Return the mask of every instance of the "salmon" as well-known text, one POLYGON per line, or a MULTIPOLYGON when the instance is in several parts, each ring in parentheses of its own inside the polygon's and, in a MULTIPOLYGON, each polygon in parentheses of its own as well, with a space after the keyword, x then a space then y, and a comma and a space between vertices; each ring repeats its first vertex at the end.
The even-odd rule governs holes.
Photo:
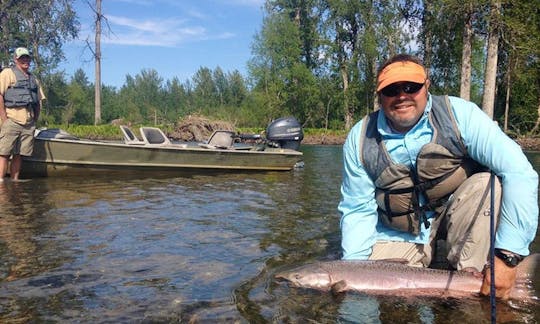
MULTIPOLYGON (((482 275, 478 273, 411 267, 399 262, 377 261, 354 261, 339 260, 333 261, 318 262, 304 265, 294 269, 275 274, 276 279, 288 281, 294 287, 310 288, 325 291, 331 291, 337 293, 347 291, 355 291, 379 294, 393 294, 433 296, 449 296, 453 297, 478 295, 482 284, 482 275)), ((510 294, 511 299, 530 301, 537 300, 533 287, 533 277, 540 263, 540 254, 532 254, 518 265, 516 284, 510 294)))

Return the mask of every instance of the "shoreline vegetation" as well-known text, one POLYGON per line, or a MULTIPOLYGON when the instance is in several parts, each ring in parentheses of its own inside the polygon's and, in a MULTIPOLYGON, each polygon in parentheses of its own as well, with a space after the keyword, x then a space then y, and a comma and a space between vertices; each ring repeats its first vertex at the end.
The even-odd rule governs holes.
MULTIPOLYGON (((197 115, 191 115, 179 120, 175 125, 158 125, 168 137, 175 141, 197 141, 202 142, 209 138, 214 130, 229 130, 244 134, 264 134, 265 128, 238 128, 226 121, 213 120, 197 115)), ((138 125, 118 119, 120 120, 114 120, 111 124, 94 126, 95 125, 48 125, 47 128, 60 128, 77 137, 98 140, 119 140, 123 138, 120 130, 119 125, 126 125, 130 127, 138 134, 138 128, 143 125, 138 125)), ((314 129, 308 128, 304 130, 304 138, 301 144, 314 145, 341 145, 345 142, 348 132, 343 130, 314 129)), ((512 138, 521 146, 524 151, 540 151, 540 137, 533 137, 521 136, 523 137, 512 138)))

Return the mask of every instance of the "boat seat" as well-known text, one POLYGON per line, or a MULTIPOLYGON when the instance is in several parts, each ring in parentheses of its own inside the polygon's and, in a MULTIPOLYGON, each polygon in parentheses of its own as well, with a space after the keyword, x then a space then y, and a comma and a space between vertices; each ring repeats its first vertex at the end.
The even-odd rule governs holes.
POLYGON ((234 137, 235 133, 232 131, 218 130, 213 132, 209 139, 206 143, 200 143, 199 146, 204 148, 213 149, 219 148, 220 149, 233 149, 234 137))
POLYGON ((141 135, 145 144, 158 145, 171 145, 171 143, 167 136, 165 135, 161 129, 153 127, 141 127, 140 130, 141 135))
POLYGON ((56 128, 50 129, 44 128, 40 128, 42 129, 36 129, 34 132, 34 137, 41 139, 62 139, 75 140, 79 140, 79 138, 69 133, 64 130, 56 128))
POLYGON ((122 125, 120 125, 120 128, 124 136, 124 142, 127 144, 138 144, 143 145, 146 143, 145 142, 141 140, 135 135, 131 129, 126 126, 122 125))

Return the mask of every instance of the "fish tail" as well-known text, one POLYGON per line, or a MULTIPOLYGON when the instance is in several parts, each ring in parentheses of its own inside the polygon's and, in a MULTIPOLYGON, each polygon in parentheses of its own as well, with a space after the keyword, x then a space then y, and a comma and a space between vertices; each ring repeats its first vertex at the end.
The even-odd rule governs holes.
POLYGON ((536 253, 528 256, 518 265, 517 270, 517 280, 530 278, 535 274, 537 269, 540 264, 540 253, 536 253))

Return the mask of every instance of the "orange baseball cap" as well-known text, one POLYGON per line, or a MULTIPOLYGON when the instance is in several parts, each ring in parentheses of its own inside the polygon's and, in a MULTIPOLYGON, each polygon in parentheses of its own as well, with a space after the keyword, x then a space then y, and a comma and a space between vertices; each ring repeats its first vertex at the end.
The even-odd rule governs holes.
POLYGON ((383 69, 378 76, 377 92, 389 85, 393 83, 406 81, 418 83, 423 83, 427 80, 427 75, 424 67, 416 63, 409 61, 401 61, 390 64, 383 69))

